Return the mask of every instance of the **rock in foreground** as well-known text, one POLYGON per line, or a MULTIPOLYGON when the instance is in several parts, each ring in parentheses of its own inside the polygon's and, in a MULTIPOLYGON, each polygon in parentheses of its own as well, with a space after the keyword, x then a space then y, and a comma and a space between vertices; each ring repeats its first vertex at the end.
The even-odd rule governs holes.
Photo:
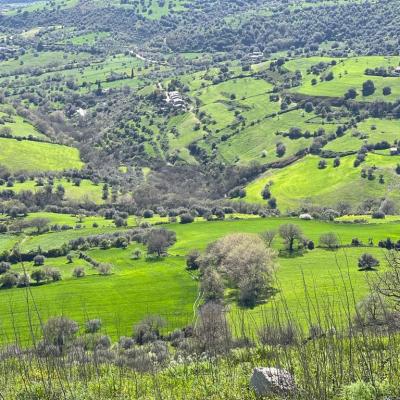
POLYGON ((294 379, 292 375, 285 370, 274 368, 268 368, 258 367, 253 370, 253 373, 250 382, 252 387, 258 395, 263 396, 274 394, 289 394, 294 392, 296 388, 294 379))

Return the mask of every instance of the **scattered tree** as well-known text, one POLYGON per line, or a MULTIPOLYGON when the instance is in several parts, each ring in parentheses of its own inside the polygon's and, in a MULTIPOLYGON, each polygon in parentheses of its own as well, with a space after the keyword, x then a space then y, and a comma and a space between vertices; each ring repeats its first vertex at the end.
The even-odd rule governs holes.
POLYGON ((369 96, 375 93, 375 89, 376 91, 374 83, 372 80, 368 80, 363 83, 362 92, 363 96, 369 96))
POLYGON ((46 274, 44 270, 38 269, 31 273, 31 276, 32 280, 36 281, 37 285, 38 284, 46 279, 46 274))
POLYGON ((334 249, 339 247, 339 241, 338 237, 335 233, 331 232, 324 234, 320 236, 319 241, 319 246, 322 247, 330 249, 334 249))
POLYGON ((42 255, 36 255, 33 260, 34 266, 40 266, 44 265, 45 261, 45 257, 42 255))
POLYGON ((368 271, 372 270, 376 267, 379 266, 379 261, 374 257, 371 254, 365 253, 363 254, 362 254, 358 261, 358 266, 360 270, 364 271, 368 271))
POLYGON ((279 232, 280 236, 284 239, 286 246, 286 247, 289 252, 293 252, 294 250, 294 246, 296 242, 301 243, 304 239, 303 233, 302 233, 301 229, 297 225, 291 224, 284 224, 286 225, 282 225, 279 229, 279 232))

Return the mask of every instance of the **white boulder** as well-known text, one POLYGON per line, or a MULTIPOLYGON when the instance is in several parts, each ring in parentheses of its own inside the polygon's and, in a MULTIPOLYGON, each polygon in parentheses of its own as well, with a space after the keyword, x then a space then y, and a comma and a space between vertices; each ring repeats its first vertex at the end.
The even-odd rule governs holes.
POLYGON ((259 396, 265 396, 273 394, 288 394, 293 393, 296 389, 295 381, 293 377, 288 371, 276 368, 268 368, 258 367, 253 370, 250 382, 251 386, 259 396))

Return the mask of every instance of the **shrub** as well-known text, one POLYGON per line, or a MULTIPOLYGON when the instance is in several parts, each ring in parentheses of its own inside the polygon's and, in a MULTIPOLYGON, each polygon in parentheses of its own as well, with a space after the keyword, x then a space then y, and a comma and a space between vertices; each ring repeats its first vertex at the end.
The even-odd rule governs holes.
POLYGON ((72 276, 76 278, 81 278, 85 276, 85 271, 83 267, 75 267, 73 271, 72 276))
POLYGON ((182 224, 186 224, 194 222, 194 218, 191 214, 185 213, 180 216, 180 223, 182 224))
POLYGON ((52 344, 56 346, 62 347, 69 342, 72 341, 78 331, 78 325, 76 322, 65 317, 57 317, 49 319, 44 327, 43 331, 43 335, 46 343, 52 344))
POLYGON ((48 268, 45 268, 44 273, 45 271, 46 278, 55 281, 53 282, 60 281, 62 278, 61 272, 58 269, 54 268, 48 268))
POLYGON ((152 218, 154 216, 154 212, 151 210, 145 210, 143 213, 143 217, 146 218, 152 218))
POLYGON ((142 251, 139 249, 135 249, 132 253, 131 259, 132 258, 133 260, 137 260, 141 258, 142 256, 142 251))
POLYGON ((362 381, 357 382, 344 387, 342 391, 340 399, 343 400, 376 400, 374 387, 370 384, 362 381))
POLYGON ((277 207, 277 202, 276 198, 273 197, 268 200, 268 204, 269 208, 274 209, 278 208, 277 207))
POLYGON ((282 143, 277 143, 276 146, 276 151, 277 157, 281 157, 280 158, 284 156, 286 152, 286 146, 282 143))
POLYGON ((375 91, 376 90, 375 87, 374 83, 372 80, 368 80, 363 83, 362 92, 363 96, 368 96, 372 95, 375 91))
POLYGON ((364 271, 368 271, 372 270, 376 267, 379 266, 379 261, 374 257, 371 254, 365 253, 363 254, 362 254, 358 261, 358 266, 360 270, 364 271))
POLYGON ((265 200, 267 200, 271 198, 271 193, 269 185, 266 185, 263 190, 261 194, 262 194, 262 198, 265 200))
POLYGON ((358 247, 362 245, 362 242, 357 238, 353 238, 351 242, 351 246, 358 247))
POLYGON ((198 322, 195 329, 195 337, 201 351, 205 351, 209 353, 223 353, 230 349, 232 339, 229 324, 226 319, 225 310, 221 304, 212 302, 208 302, 200 308, 198 322))
POLYGON ((321 248, 322 247, 330 249, 338 248, 339 246, 339 242, 338 238, 336 234, 332 232, 330 232, 320 236, 319 240, 319 244, 321 248))
POLYGON ((166 324, 165 320, 158 316, 149 316, 137 324, 133 328, 133 336, 137 344, 142 345, 151 342, 153 342, 159 339, 161 335, 161 330, 166 324))
POLYGON ((333 165, 335 168, 339 167, 341 162, 339 157, 335 157, 333 164, 333 165))
POLYGON ((385 214, 381 211, 376 211, 372 213, 372 218, 375 219, 385 219, 385 214))
POLYGON ((381 331, 386 333, 388 329, 393 332, 398 331, 400 327, 400 315, 392 306, 389 301, 388 303, 383 296, 376 292, 372 292, 372 293, 359 302, 356 307, 356 314, 354 318, 354 323, 356 328, 363 329, 367 328, 375 332, 381 331))
POLYGON ((192 250, 187 254, 186 259, 187 270, 195 270, 199 269, 200 265, 199 261, 201 254, 198 250, 192 250))
POLYGON ((33 260, 34 266, 40 266, 44 265, 45 261, 45 257, 42 255, 36 255, 33 260))
POLYGON ((320 160, 318 164, 318 168, 321 169, 325 169, 327 166, 327 162, 324 160, 320 160))
POLYGON ((246 196, 246 192, 244 188, 233 188, 228 194, 229 197, 232 198, 244 198, 246 196))
POLYGON ((119 216, 118 216, 114 218, 114 223, 116 227, 122 227, 127 226, 127 220, 122 218, 119 216))
POLYGON ((18 278, 17 286, 20 287, 25 287, 29 286, 30 282, 30 278, 28 274, 22 273, 18 278))
POLYGON ((262 328, 259 333, 260 339, 262 344, 266 345, 277 346, 286 346, 293 345, 297 343, 297 334, 296 330, 293 325, 289 324, 285 326, 277 326, 267 325, 262 328))
POLYGON ((104 276, 111 275, 112 273, 112 265, 108 263, 102 263, 98 266, 97 270, 98 269, 99 274, 104 276))
POLYGON ((94 319, 87 321, 85 325, 85 331, 88 333, 94 333, 98 332, 101 328, 102 323, 100 319, 94 319))
POLYGON ((225 218, 225 214, 224 210, 220 208, 217 208, 213 210, 213 214, 215 215, 218 220, 224 220, 225 218))
POLYGON ((11 288, 17 285, 18 279, 16 275, 10 272, 7 272, 1 276, 0 281, 2 287, 5 288, 11 288))
POLYGON ((11 264, 7 262, 3 262, 5 261, 1 262, 0 263, 0 274, 3 274, 10 270, 11 266, 11 264))

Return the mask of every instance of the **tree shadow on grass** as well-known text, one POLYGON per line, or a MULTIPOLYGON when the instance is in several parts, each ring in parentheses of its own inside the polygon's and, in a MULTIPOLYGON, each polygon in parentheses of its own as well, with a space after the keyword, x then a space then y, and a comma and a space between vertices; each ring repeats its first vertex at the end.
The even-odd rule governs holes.
POLYGON ((300 249, 292 251, 286 250, 279 250, 278 257, 283 258, 291 259, 296 258, 303 257, 308 251, 304 249, 300 249))
POLYGON ((228 303, 234 303, 242 310, 252 310, 258 306, 266 304, 266 303, 280 292, 280 290, 276 288, 272 287, 267 287, 262 293, 256 300, 255 302, 248 303, 244 303, 239 300, 239 291, 236 289, 230 289, 228 295, 224 296, 228 303))
POLYGON ((166 259, 168 257, 166 256, 146 256, 144 260, 145 260, 146 263, 150 264, 157 263, 166 259))

